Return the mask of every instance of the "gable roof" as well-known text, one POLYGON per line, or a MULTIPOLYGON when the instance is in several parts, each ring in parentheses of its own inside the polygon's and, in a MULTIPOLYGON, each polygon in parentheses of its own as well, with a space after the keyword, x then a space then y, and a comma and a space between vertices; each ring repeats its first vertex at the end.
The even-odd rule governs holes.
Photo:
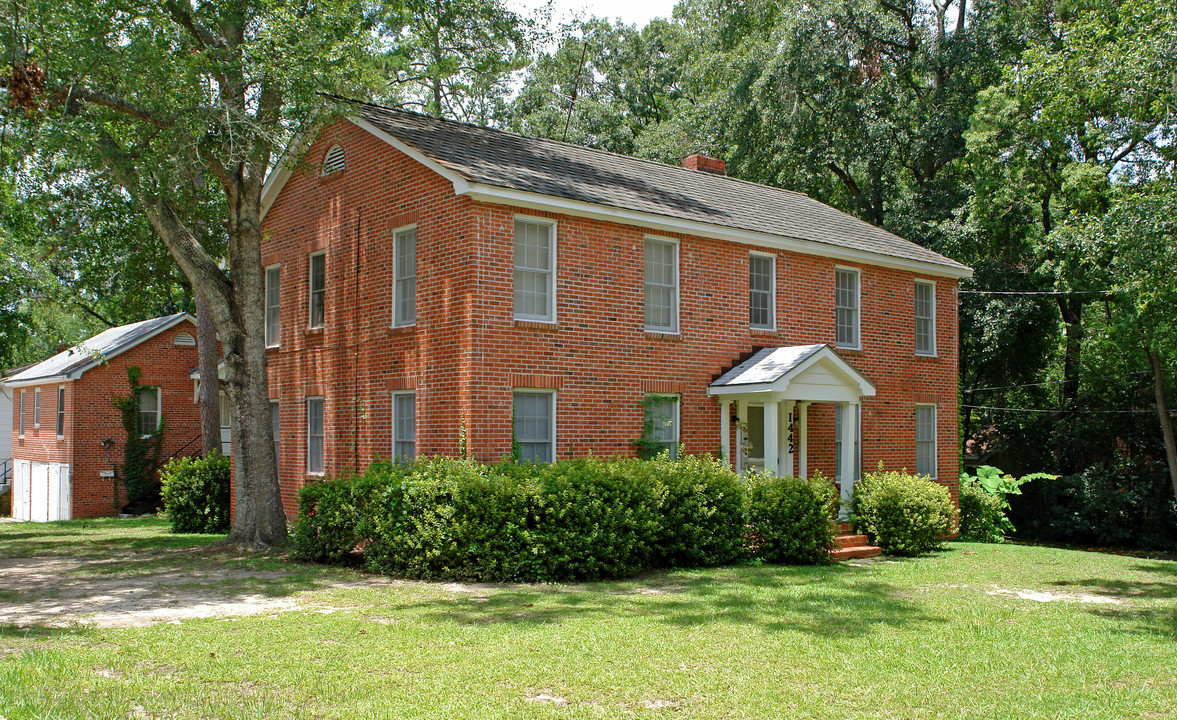
POLYGON ((73 380, 84 372, 185 321, 195 324, 194 318, 185 312, 161 317, 108 329, 67 350, 29 367, 5 380, 7 386, 29 385, 58 380, 73 380))
POLYGON ((875 386, 829 346, 824 344, 801 346, 763 348, 710 384, 707 392, 711 395, 733 395, 764 392, 784 392, 793 381, 801 382, 806 371, 819 363, 824 362, 827 367, 834 369, 847 385, 853 386, 859 395, 875 396, 875 386))
MULTIPOLYGON (((953 277, 968 277, 972 271, 964 265, 799 193, 719 175, 561 142, 531 137, 349 100, 355 111, 354 123, 410 155, 454 183, 455 191, 484 201, 507 203, 572 214, 595 216, 646 227, 769 245, 852 261, 897 266, 953 277)), ((268 181, 262 210, 268 209, 290 173, 277 167, 268 181)))

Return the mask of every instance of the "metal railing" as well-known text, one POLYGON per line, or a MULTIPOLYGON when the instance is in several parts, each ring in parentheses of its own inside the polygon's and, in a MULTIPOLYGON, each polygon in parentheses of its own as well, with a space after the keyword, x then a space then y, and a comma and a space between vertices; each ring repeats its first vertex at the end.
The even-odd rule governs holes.
POLYGON ((12 458, 8 458, 0 461, 0 486, 6 486, 12 484, 12 480, 14 463, 12 458))

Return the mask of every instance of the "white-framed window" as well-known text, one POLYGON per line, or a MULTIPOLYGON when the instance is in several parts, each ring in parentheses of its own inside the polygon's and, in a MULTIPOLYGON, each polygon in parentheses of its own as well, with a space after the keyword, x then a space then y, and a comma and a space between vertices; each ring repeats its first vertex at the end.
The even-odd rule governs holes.
POLYGON ((306 401, 307 417, 307 473, 317 475, 324 474, 324 409, 325 401, 323 397, 308 397, 306 401))
POLYGON ((415 424, 415 392, 399 392, 392 395, 392 402, 393 456, 396 461, 410 464, 416 457, 415 424))
POLYGON ((267 347, 278 347, 280 343, 280 285, 281 267, 277 265, 266 268, 265 275, 265 341, 267 347))
POLYGON ((678 267, 678 244, 672 241, 646 237, 644 244, 645 329, 650 331, 673 333, 678 333, 679 276, 678 267))
POLYGON ((860 349, 860 274, 858 270, 838 268, 836 272, 836 343, 839 348, 860 349))
POLYGON ((514 440, 517 446, 520 460, 541 463, 551 462, 555 457, 556 420, 555 415, 555 392, 548 390, 515 390, 513 396, 514 440))
POLYGON ((37 388, 34 390, 33 413, 33 426, 35 429, 40 427, 41 388, 37 388))
MULTIPOLYGON (((844 405, 838 404, 835 408, 835 477, 840 480, 842 476, 842 460, 844 409, 844 405)), ((854 440, 852 477, 856 480, 861 476, 861 404, 854 405, 853 420, 855 424, 854 440)))
POLYGON ((159 429, 161 414, 161 387, 140 387, 139 392, 139 426, 141 435, 145 437, 155 434, 159 429))
POLYGON ((756 253, 751 253, 749 257, 749 323, 751 328, 771 330, 775 328, 775 256, 756 253))
POLYGON ((417 261, 417 230, 415 226, 397 231, 394 235, 394 308, 393 325, 397 327, 410 326, 416 323, 416 283, 417 261))
POLYGON ((320 328, 324 326, 325 318, 325 250, 308 255, 309 269, 308 279, 309 291, 309 328, 320 328))
POLYGON ((920 355, 933 356, 937 354, 935 332, 935 283, 916 280, 914 286, 915 347, 915 354, 920 355))
POLYGON ((644 420, 649 440, 656 444, 659 453, 664 450, 669 452, 671 458, 676 458, 680 439, 680 398, 676 395, 646 395, 644 420))
POLYGON ((271 424, 276 465, 280 465, 280 406, 279 401, 271 400, 269 404, 271 424))
POLYGON ((20 390, 19 415, 19 437, 24 437, 26 428, 26 390, 20 390))
POLYGON ((916 404, 915 409, 916 430, 915 434, 916 444, 916 473, 921 476, 925 475, 933 479, 937 479, 937 466, 936 457, 937 453, 936 428, 937 406, 932 404, 916 404))
POLYGON ((59 386, 57 396, 56 434, 57 438, 64 438, 65 410, 65 386, 59 386))
POLYGON ((550 222, 516 218, 514 229, 514 319, 551 322, 555 320, 555 276, 556 258, 555 225, 550 222))

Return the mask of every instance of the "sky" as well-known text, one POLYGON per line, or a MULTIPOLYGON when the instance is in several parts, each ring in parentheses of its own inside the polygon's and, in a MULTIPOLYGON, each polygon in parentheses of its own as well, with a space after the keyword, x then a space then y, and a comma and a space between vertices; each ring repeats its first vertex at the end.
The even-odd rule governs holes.
MULTIPOLYGON (((586 16, 593 15, 608 18, 612 20, 619 19, 626 23, 644 27, 653 17, 669 17, 677 0, 552 0, 553 18, 554 24, 568 21, 579 13, 586 16)), ((529 15, 536 8, 545 4, 545 0, 506 0, 507 7, 523 15, 529 15)))

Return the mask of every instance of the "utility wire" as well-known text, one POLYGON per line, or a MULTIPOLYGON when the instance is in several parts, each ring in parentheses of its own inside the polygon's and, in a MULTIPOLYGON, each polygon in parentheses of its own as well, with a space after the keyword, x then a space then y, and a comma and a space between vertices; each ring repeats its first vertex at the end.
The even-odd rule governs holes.
POLYGON ((1010 296, 1081 296, 1092 295, 1106 297, 1112 295, 1112 291, 1106 290, 1080 291, 1003 291, 981 290, 959 290, 957 294, 968 294, 1010 296))
MULTIPOLYGON (((1053 409, 1018 408, 971 405, 961 404, 959 408, 998 411, 1003 411, 1027 413, 1056 413, 1068 412, 1067 410, 1053 409)), ((1139 409, 1125 410, 1100 410, 1085 409, 1078 411, 1087 414, 1144 414, 1155 415, 1156 410, 1139 409)), ((1177 414, 1177 410, 1174 410, 1169 413, 1173 415, 1177 414)))
MULTIPOLYGON (((1065 384, 1071 381, 1063 380, 1050 380, 1041 382, 1002 386, 978 387, 963 389, 959 391, 964 393, 1036 387, 1065 384)), ((1101 379, 1120 378, 1124 375, 1116 375, 1110 376, 1105 375, 1103 376, 1085 376, 1086 380, 1096 378, 1101 379)), ((1127 375, 1151 375, 1151 371, 1132 371, 1124 374, 1127 375)))

